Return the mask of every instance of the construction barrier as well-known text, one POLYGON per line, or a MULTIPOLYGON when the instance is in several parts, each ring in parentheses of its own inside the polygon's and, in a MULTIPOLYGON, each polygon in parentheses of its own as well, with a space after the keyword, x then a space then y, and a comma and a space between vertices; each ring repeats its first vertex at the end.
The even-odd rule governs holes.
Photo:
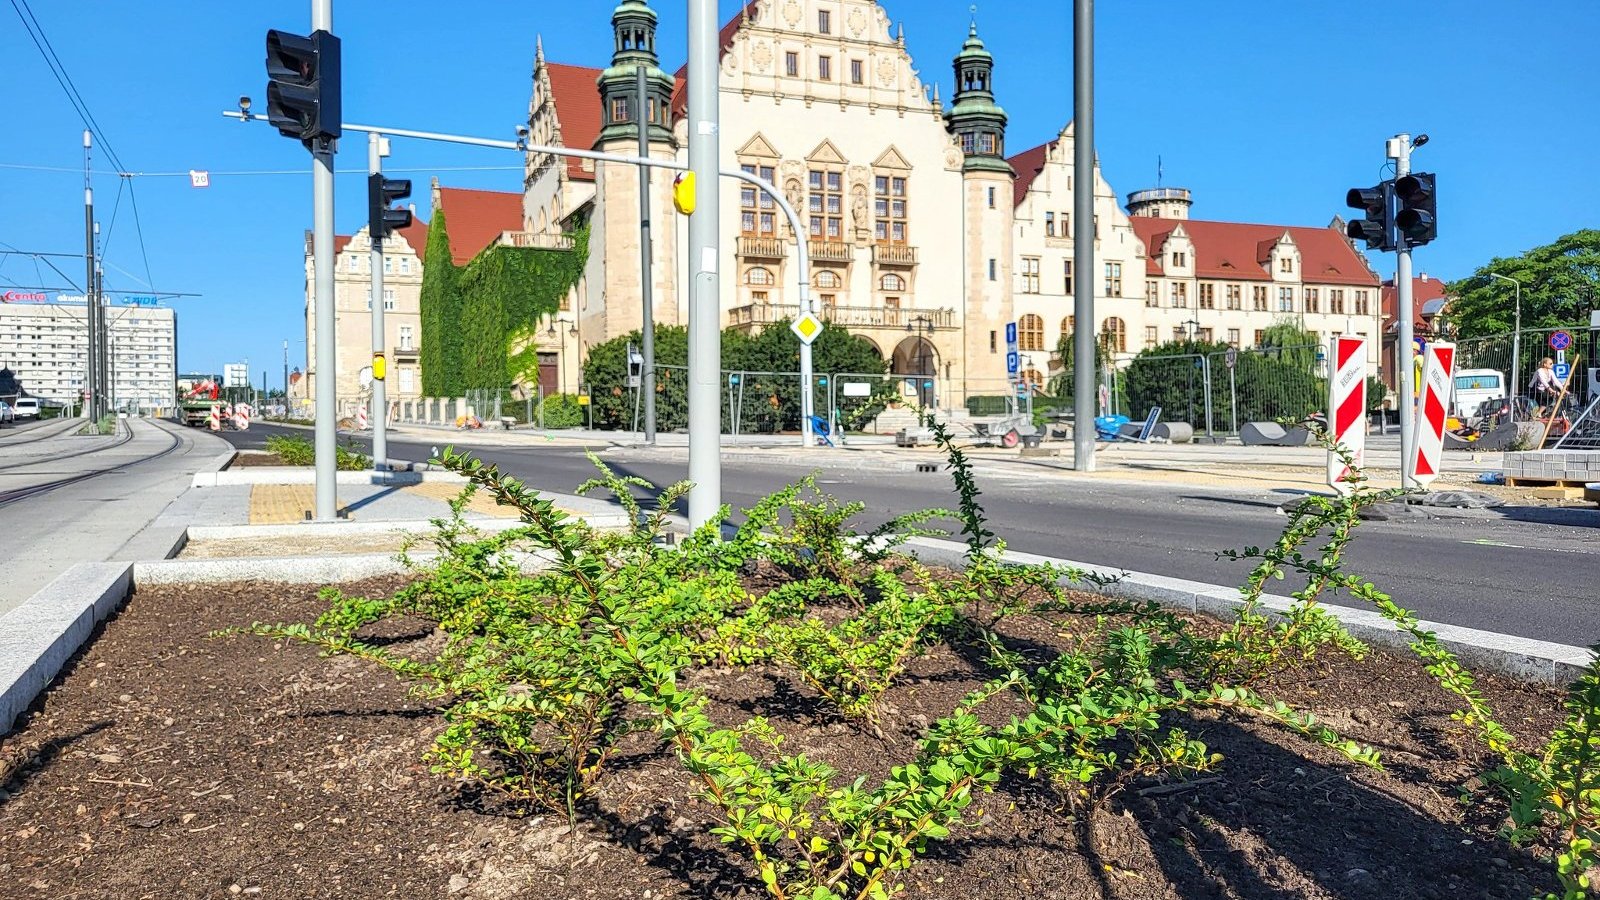
MULTIPOLYGON (((1366 440, 1366 382, 1368 359, 1367 342, 1365 338, 1340 336, 1332 339, 1332 359, 1336 360, 1334 376, 1329 382, 1328 424, 1332 441, 1354 460, 1356 467, 1362 464, 1366 440)), ((1328 455, 1328 484, 1338 492, 1346 494, 1353 492, 1350 468, 1339 453, 1330 447, 1328 455)))
POLYGON ((1441 466, 1448 403, 1452 393, 1454 372, 1455 344, 1435 341, 1427 347, 1421 393, 1414 429, 1414 457, 1406 463, 1412 480, 1424 488, 1438 477, 1441 466))

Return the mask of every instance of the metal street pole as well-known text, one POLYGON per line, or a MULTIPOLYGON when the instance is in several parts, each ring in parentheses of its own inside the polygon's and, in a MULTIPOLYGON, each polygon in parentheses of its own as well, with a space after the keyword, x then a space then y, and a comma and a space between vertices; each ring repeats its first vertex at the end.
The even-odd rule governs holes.
POLYGON ((1095 471, 1094 391, 1096 374, 1094 368, 1096 331, 1094 314, 1094 205, 1096 189, 1093 117, 1094 113, 1093 0, 1074 0, 1074 166, 1075 269, 1074 400, 1074 470, 1095 471))
POLYGON ((283 399, 286 415, 288 410, 289 398, 289 342, 286 338, 283 342, 283 399))
POLYGON ((690 297, 689 336, 689 480, 694 484, 689 495, 689 523, 695 530, 716 518, 721 506, 720 324, 719 267, 720 260, 719 105, 719 25, 716 0, 688 0, 688 55, 689 165, 695 174, 696 204, 689 225, 690 270, 693 274, 690 297))
MULTIPOLYGON (((1515 321, 1513 343, 1512 379, 1506 395, 1514 401, 1521 386, 1520 377, 1521 309, 1520 295, 1521 289, 1521 282, 1516 279, 1494 273, 1489 273, 1489 278, 1507 281, 1513 283, 1515 290, 1515 321)), ((1513 417, 1517 406, 1513 402, 1511 406, 1513 417)))
POLYGON ((84 194, 85 202, 85 254, 86 270, 85 295, 87 327, 87 352, 86 389, 90 395, 84 407, 86 418, 97 423, 100 417, 98 410, 101 400, 99 389, 100 376, 98 347, 99 343, 99 317, 95 296, 95 273, 96 269, 94 237, 93 192, 90 179, 90 155, 92 148, 92 134, 87 129, 83 133, 83 141, 85 164, 84 194))
MULTIPOLYGON (((338 518, 336 473, 337 425, 337 357, 334 271, 334 142, 319 142, 312 148, 314 201, 313 233, 315 331, 317 336, 316 354, 315 471, 315 520, 332 522, 338 518)), ((332 32, 332 0, 312 0, 312 29, 332 32)))
MULTIPOLYGON (((1414 362, 1414 310, 1411 251, 1404 233, 1395 234, 1397 262, 1396 283, 1400 332, 1399 337, 1401 400, 1399 406, 1401 435, 1401 485, 1406 488, 1417 488, 1414 471, 1416 444, 1414 425, 1416 420, 1414 362)), ((1389 158, 1395 162, 1397 179, 1410 174, 1411 135, 1402 132, 1389 141, 1387 150, 1389 158)), ((1393 221, 1393 207, 1386 219, 1393 221)))
MULTIPOLYGON (((386 345, 383 267, 383 226, 381 221, 369 223, 369 230, 375 227, 377 231, 369 235, 371 239, 371 295, 372 379, 373 465, 375 472, 388 470, 387 444, 386 345)), ((377 133, 368 133, 369 174, 381 180, 385 139, 377 133)))
MULTIPOLYGON (((640 230, 640 262, 642 301, 642 353, 643 357, 642 386, 645 443, 653 445, 656 440, 655 347, 653 304, 653 258, 650 197, 652 173, 650 168, 641 166, 638 171, 639 182, 640 230)), ((649 127, 651 118, 645 66, 639 64, 636 68, 636 97, 638 128, 638 156, 650 157, 649 127)), ((581 343, 575 350, 581 356, 581 343)))

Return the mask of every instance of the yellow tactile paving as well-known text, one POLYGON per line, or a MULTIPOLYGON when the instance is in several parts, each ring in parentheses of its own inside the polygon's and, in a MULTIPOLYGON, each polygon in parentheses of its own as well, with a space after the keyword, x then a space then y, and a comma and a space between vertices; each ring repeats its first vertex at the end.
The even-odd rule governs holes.
POLYGON ((289 485, 259 484, 251 488, 249 518, 250 524, 290 524, 304 521, 306 512, 314 508, 315 495, 313 485, 289 485))
MULTIPOLYGON (((463 485, 437 482, 427 482, 406 487, 402 490, 413 495, 448 503, 456 499, 463 490, 463 485)), ((499 518, 517 518, 519 514, 514 508, 498 505, 486 492, 478 491, 465 510, 470 513, 499 518)))

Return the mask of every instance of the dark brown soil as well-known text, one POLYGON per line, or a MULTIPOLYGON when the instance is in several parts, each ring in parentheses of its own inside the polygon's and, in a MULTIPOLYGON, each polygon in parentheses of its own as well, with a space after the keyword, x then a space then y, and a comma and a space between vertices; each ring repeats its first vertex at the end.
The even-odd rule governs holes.
POLYGON ((242 452, 236 454, 227 468, 260 467, 279 467, 287 465, 278 454, 263 452, 242 452))
MULTIPOLYGON (((0 898, 387 897, 704 900, 759 897, 739 856, 706 834, 708 810, 694 801, 679 764, 647 735, 635 735, 576 836, 552 817, 524 817, 482 802, 468 789, 428 773, 418 760, 439 719, 392 677, 361 662, 250 638, 209 638, 210 631, 256 620, 307 621, 323 608, 310 586, 165 587, 137 593, 0 751, 0 898)), ((1316 711, 1324 721, 1383 750, 1388 770, 1371 772, 1281 731, 1228 717, 1206 716, 1185 725, 1227 759, 1212 777, 1183 785, 1133 785, 1096 811, 1073 817, 1033 784, 1007 783, 975 804, 980 824, 936 845, 906 877, 908 898, 947 900, 1022 898, 1512 898, 1522 900, 1551 886, 1546 863, 1495 838, 1500 808, 1490 799, 1463 805, 1460 787, 1490 763, 1450 719, 1448 700, 1412 660, 1380 655, 1359 663, 1332 657, 1279 679, 1269 690, 1316 711)), ((730 723, 763 713, 790 737, 785 747, 874 778, 908 755, 916 732, 981 681, 976 667, 957 651, 941 646, 918 661, 886 699, 883 740, 859 733, 775 670, 707 671, 693 676, 714 698, 713 716, 730 723)), ((1542 736, 1558 721, 1555 692, 1486 677, 1481 685, 1514 733, 1542 736)), ((1060 640, 1044 622, 1020 620, 1008 628, 1011 638, 1047 644, 1060 640)), ((388 637, 436 642, 423 626, 408 635, 402 623, 388 637)), ((399 583, 381 579, 351 589, 379 594, 399 583)))

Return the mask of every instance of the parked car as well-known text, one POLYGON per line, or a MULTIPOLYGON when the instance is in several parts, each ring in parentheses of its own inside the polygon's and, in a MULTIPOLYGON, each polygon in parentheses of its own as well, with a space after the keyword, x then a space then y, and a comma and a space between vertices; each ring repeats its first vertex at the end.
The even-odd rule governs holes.
POLYGON ((40 414, 40 404, 37 398, 26 397, 17 399, 13 405, 14 419, 37 419, 40 414))
POLYGON ((15 412, 9 404, 0 399, 0 424, 13 423, 16 421, 16 417, 15 412))

